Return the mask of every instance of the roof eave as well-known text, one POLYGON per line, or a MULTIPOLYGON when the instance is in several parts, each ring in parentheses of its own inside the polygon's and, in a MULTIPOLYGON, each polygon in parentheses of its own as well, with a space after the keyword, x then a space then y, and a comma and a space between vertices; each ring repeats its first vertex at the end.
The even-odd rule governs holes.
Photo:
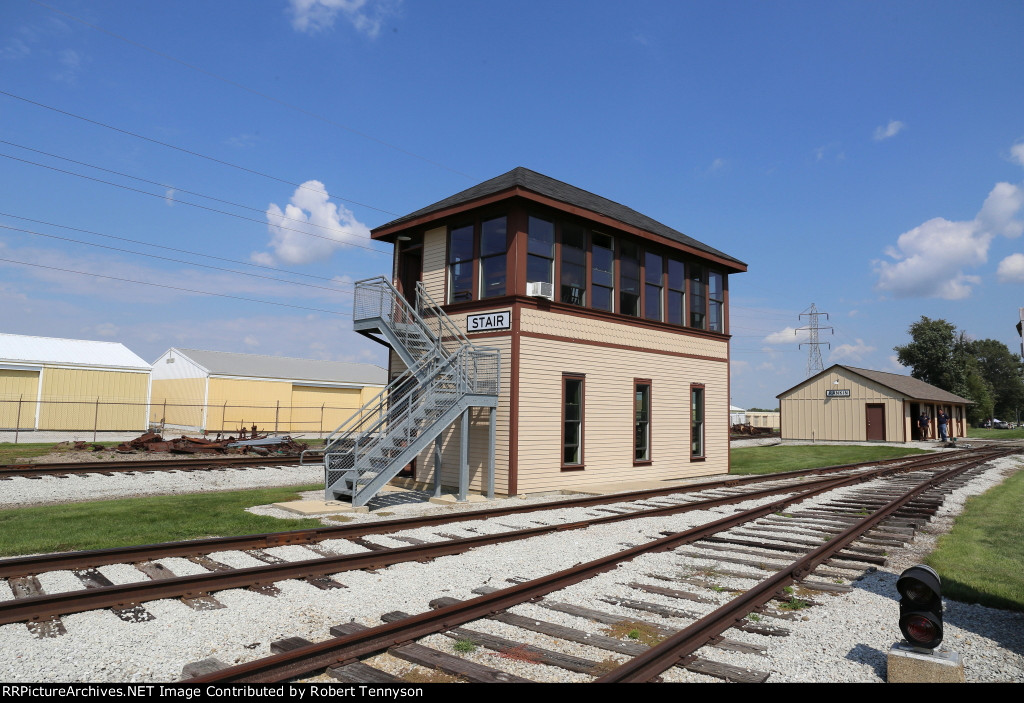
POLYGON ((441 208, 393 225, 384 225, 371 231, 371 237, 376 240, 394 243, 400 234, 461 213, 505 200, 510 200, 517 197, 601 224, 607 227, 614 228, 712 262, 727 268, 731 273, 742 273, 748 270, 747 263, 725 256, 721 256, 671 239, 623 222, 615 218, 535 192, 518 185, 455 205, 441 208))

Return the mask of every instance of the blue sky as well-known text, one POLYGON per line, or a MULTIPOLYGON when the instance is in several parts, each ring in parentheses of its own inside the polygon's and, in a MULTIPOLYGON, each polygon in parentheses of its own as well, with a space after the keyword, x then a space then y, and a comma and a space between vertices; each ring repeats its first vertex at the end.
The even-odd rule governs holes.
POLYGON ((381 348, 351 332, 351 281, 388 272, 390 248, 366 240, 367 230, 520 165, 616 200, 749 263, 749 272, 732 277, 732 404, 774 407, 776 395, 804 379, 808 352, 794 332, 811 303, 829 314, 822 361, 899 372, 892 349, 921 315, 945 318, 975 338, 994 338, 1018 349, 1015 326, 1024 278, 1024 4, 1017 2, 518 2, 362 0, 282 0, 154 3, 134 0, 4 0, 0 13, 0 330, 11 333, 122 342, 150 362, 170 346, 385 363, 381 348))

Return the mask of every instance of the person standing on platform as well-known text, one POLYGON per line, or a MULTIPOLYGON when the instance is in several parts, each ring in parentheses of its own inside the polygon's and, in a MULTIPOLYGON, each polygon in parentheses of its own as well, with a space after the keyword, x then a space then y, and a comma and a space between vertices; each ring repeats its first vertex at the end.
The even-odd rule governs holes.
POLYGON ((938 428, 941 441, 945 442, 948 439, 947 432, 948 417, 945 413, 943 409, 940 409, 937 418, 938 428))
POLYGON ((922 411, 918 419, 918 423, 920 430, 920 438, 922 442, 928 439, 928 432, 929 418, 926 412, 922 411))

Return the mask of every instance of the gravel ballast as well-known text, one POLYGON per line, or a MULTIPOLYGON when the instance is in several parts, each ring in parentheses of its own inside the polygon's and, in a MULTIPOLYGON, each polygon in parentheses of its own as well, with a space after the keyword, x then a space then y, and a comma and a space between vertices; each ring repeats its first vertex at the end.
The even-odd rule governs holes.
MULTIPOLYGON (((22 623, 0 626, 0 680, 7 682, 131 682, 179 680, 183 665, 210 657, 232 664, 270 655, 270 642, 293 635, 316 641, 327 639, 329 626, 353 620, 372 627, 388 611, 423 612, 436 597, 472 598, 478 586, 504 587, 510 578, 529 579, 654 539, 664 530, 681 530, 756 503, 752 500, 740 506, 611 524, 485 547, 425 564, 403 563, 374 572, 345 572, 334 577, 348 588, 323 591, 303 581, 279 581, 280 596, 271 597, 241 589, 214 594, 227 608, 196 612, 175 599, 144 603, 154 620, 126 624, 108 610, 63 616, 68 635, 37 640, 22 623)), ((986 472, 949 496, 941 512, 911 548, 891 555, 889 564, 853 582, 853 592, 839 595, 814 594, 816 606, 799 612, 797 621, 772 621, 791 630, 789 637, 769 637, 730 630, 728 637, 768 647, 765 657, 705 647, 699 654, 708 659, 771 673, 769 682, 885 682, 886 655, 898 638, 895 581, 901 571, 920 561, 969 495, 979 494, 1019 467, 1015 459, 992 462, 986 472)), ((258 470, 7 481, 0 499, 4 507, 62 501, 61 486, 75 486, 73 499, 176 493, 317 483, 322 473, 313 468, 277 467, 258 470)), ((1024 682, 1024 615, 946 600, 945 644, 962 656, 968 682, 1024 682)), ((599 600, 604 597, 637 598, 624 584, 632 581, 695 590, 653 578, 649 574, 687 576, 704 562, 671 553, 645 555, 597 577, 548 596, 546 600, 582 604, 635 618, 684 625, 599 600)), ((592 659, 622 661, 624 656, 556 640, 491 620, 466 627, 592 659)), ((582 681, 590 677, 480 649, 468 656, 518 676, 543 681, 582 681)), ((514 516, 408 531, 403 535, 438 541, 437 532, 472 535, 554 520, 554 512, 531 516, 514 516)), ((605 635, 606 626, 529 603, 512 609, 516 613, 605 635)), ((388 517, 356 514, 351 519, 361 521, 484 507, 480 505, 450 507, 412 503, 387 508, 388 517)), ((47 593, 82 589, 81 583, 71 572, 56 572, 39 577, 47 593)), ((698 613, 710 612, 717 605, 685 602, 645 592, 642 599, 698 613)), ((142 579, 132 566, 114 565, 98 569, 116 584, 142 579)), ((203 572, 202 568, 183 558, 160 560, 178 576, 203 572)), ((304 547, 290 546, 265 550, 288 561, 315 557, 304 547)), ((237 566, 254 566, 252 558, 237 551, 210 555, 213 559, 237 566)), ((667 681, 717 681, 704 675, 674 669, 664 675, 667 681)), ((402 675, 412 666, 385 654, 372 662, 402 675)), ((343 554, 366 550, 351 542, 336 539, 320 545, 343 554)), ((423 642, 451 653, 453 640, 438 634, 423 642)), ((724 578, 717 581, 725 589, 751 587, 751 581, 724 578)), ((578 508, 556 511, 566 519, 582 519, 589 509, 578 508)), ((370 541, 388 546, 405 546, 391 537, 369 537, 370 541)), ((726 592, 699 591, 721 603, 730 597, 726 592)), ((14 597, 9 587, 0 581, 0 601, 14 597)), ((540 496, 526 502, 560 499, 565 496, 540 496)))

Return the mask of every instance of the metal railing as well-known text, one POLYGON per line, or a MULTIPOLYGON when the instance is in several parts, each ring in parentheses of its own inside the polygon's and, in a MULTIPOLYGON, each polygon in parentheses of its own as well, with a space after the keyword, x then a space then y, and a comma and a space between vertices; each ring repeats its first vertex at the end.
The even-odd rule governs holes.
POLYGON ((398 349, 399 355, 414 361, 407 369, 331 434, 324 449, 325 489, 328 498, 337 493, 352 495, 354 505, 364 504, 381 485, 395 475, 403 466, 467 408, 472 396, 496 398, 500 384, 500 351, 476 348, 427 293, 421 283, 417 284, 416 310, 393 285, 383 277, 357 281, 354 297, 353 319, 358 329, 381 331, 398 349))

